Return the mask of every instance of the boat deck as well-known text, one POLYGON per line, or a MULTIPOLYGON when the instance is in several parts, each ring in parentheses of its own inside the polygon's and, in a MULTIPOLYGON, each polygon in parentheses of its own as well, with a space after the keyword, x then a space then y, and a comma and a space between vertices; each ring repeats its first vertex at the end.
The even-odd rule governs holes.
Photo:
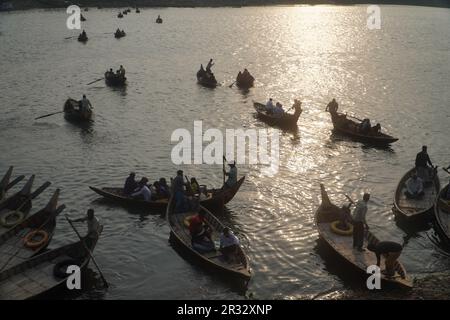
MULTIPOLYGON (((376 254, 366 249, 365 251, 361 252, 357 250, 353 249, 353 236, 345 236, 339 235, 331 231, 330 223, 318 223, 319 234, 337 251, 350 262, 366 272, 368 266, 372 265, 376 265, 376 254)), ((411 286, 409 277, 403 279, 397 271, 395 276, 388 278, 382 274, 381 279, 388 281, 394 281, 402 284, 407 287, 411 286)), ((381 256, 380 266, 383 271, 385 265, 385 260, 383 256, 381 256)), ((367 239, 364 239, 365 247, 367 244, 367 239)))
POLYGON ((407 189, 405 183, 403 183, 401 190, 398 195, 397 202, 400 209, 403 210, 406 215, 411 216, 424 211, 431 209, 433 206, 438 192, 433 185, 427 186, 424 190, 424 196, 419 199, 410 199, 406 197, 405 193, 407 189))

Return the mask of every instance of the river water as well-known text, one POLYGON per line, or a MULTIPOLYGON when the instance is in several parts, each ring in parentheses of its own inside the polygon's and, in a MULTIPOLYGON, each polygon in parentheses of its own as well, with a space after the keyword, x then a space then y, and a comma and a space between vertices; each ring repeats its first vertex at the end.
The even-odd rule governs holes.
MULTIPOLYGON (((131 13, 117 20, 117 9, 92 9, 84 14, 88 20, 82 24, 90 39, 85 46, 71 37, 79 32, 66 29, 65 10, 34 10, 0 14, 0 67, 1 71, 0 172, 14 164, 16 174, 37 174, 36 184, 53 181, 51 189, 62 188, 61 201, 67 205, 66 215, 79 216, 92 206, 106 228, 95 250, 96 258, 111 286, 108 290, 95 287, 84 291, 80 298, 111 299, 238 299, 246 297, 284 299, 314 298, 328 292, 338 297, 361 286, 350 281, 344 266, 322 250, 314 224, 314 212, 319 204, 319 183, 324 183, 337 203, 345 202, 344 192, 358 199, 365 190, 372 193, 367 220, 378 237, 407 243, 401 258, 410 274, 418 278, 437 273, 448 273, 449 259, 432 229, 412 233, 397 226, 390 211, 397 181, 413 164, 415 154, 427 143, 432 160, 439 165, 449 165, 450 37, 450 9, 398 6, 381 6, 381 30, 368 30, 366 6, 301 6, 283 7, 142 9, 140 14, 131 13), (302 100, 304 111, 299 120, 297 133, 280 133, 280 170, 272 176, 267 175, 262 165, 239 165, 239 173, 246 176, 246 182, 220 218, 238 234, 250 259, 253 275, 246 291, 236 290, 223 281, 181 257, 168 243, 169 229, 163 216, 121 207, 98 199, 88 186, 121 186, 130 169, 155 181, 159 176, 172 177, 178 168, 169 158, 172 150, 171 133, 178 128, 193 130, 194 120, 202 120, 204 129, 267 128, 254 118, 252 100, 265 101, 269 96, 289 106, 295 97, 302 100), (388 149, 371 148, 331 134, 331 120, 323 108, 335 96, 342 110, 379 121, 387 132, 400 139, 388 149), (65 121, 61 114, 35 121, 36 116, 60 110, 68 96, 79 99, 84 92, 95 107, 95 122, 85 129, 65 121), (127 70, 128 86, 121 90, 107 88, 102 81, 87 86, 111 67, 116 69, 121 63, 127 70), (205 64, 211 57, 215 59, 214 73, 222 86, 212 90, 197 86, 195 75, 201 62, 205 64), (229 87, 237 72, 246 67, 256 77, 255 87, 246 93, 229 87), (112 34, 117 27, 126 30, 127 36, 117 41, 112 34), (158 13, 165 21, 160 25, 153 23, 158 13)), ((222 181, 221 165, 181 165, 186 174, 210 185, 220 186, 222 181)), ((61 215, 52 248, 77 239, 61 215)), ((36 210, 51 196, 49 190, 33 203, 36 210)), ((388 297, 390 292, 383 292, 379 297, 388 297)))

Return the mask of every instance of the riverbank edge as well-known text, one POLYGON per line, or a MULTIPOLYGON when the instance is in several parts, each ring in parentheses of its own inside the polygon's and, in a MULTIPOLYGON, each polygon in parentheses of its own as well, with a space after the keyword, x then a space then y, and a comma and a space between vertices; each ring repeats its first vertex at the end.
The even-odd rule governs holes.
POLYGON ((96 7, 107 8, 126 8, 130 7, 149 8, 201 8, 238 7, 275 6, 311 5, 309 6, 320 5, 337 5, 341 6, 354 5, 368 5, 372 4, 385 5, 402 5, 431 7, 450 8, 450 1, 430 1, 415 0, 403 1, 399 0, 395 1, 344 1, 301 1, 279 0, 281 1, 267 0, 262 1, 254 0, 247 1, 239 0, 169 0, 165 1, 161 0, 142 0, 134 1, 132 6, 128 0, 115 0, 105 3, 104 0, 67 1, 49 0, 14 0, 10 1, 13 6, 11 11, 37 9, 65 8, 72 4, 75 4, 83 8, 87 7, 90 8, 96 7))

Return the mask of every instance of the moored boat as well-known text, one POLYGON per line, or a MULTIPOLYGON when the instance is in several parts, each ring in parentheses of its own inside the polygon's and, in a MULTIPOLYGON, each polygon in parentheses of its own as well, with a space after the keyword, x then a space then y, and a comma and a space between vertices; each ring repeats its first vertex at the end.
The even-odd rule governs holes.
MULTIPOLYGON (((340 220, 341 215, 340 213, 342 209, 332 203, 329 198, 324 186, 321 183, 321 196, 322 200, 320 205, 315 214, 315 223, 320 237, 337 255, 341 257, 358 271, 361 276, 367 275, 367 268, 372 265, 376 265, 376 254, 367 250, 361 252, 353 248, 353 238, 350 233, 346 234, 339 234, 333 231, 332 225, 336 222, 340 220)), ((403 288, 411 289, 414 283, 399 260, 394 266, 395 270, 395 276, 389 277, 380 272, 381 282, 388 283, 403 288)), ((375 243, 379 241, 371 232, 366 232, 364 241, 366 244, 370 242, 375 243)), ((384 255, 381 258, 381 265, 384 265, 384 255)))
POLYGON ((347 136, 357 141, 369 144, 376 145, 388 145, 397 141, 398 139, 390 135, 383 133, 372 128, 365 132, 360 131, 359 129, 362 122, 359 119, 353 118, 359 122, 348 119, 348 115, 335 111, 328 110, 328 106, 327 109, 330 113, 333 125, 334 131, 347 136))
POLYGON ((65 102, 63 112, 64 110, 64 116, 66 120, 74 122, 90 122, 92 119, 93 114, 92 110, 89 110, 83 113, 80 109, 81 102, 70 98, 65 102))
POLYGON ((448 191, 449 185, 446 185, 441 191, 436 198, 434 209, 435 223, 435 228, 438 234, 445 244, 450 245, 450 199, 444 199, 444 195, 446 195, 448 191))
POLYGON ((13 167, 14 166, 10 166, 8 170, 5 174, 0 182, 0 205, 2 200, 6 198, 6 194, 9 189, 10 189, 19 182, 26 176, 22 175, 16 178, 12 181, 10 181, 12 175, 13 167))
POLYGON ((0 236, 0 272, 17 264, 41 252, 48 246, 53 236, 56 225, 56 218, 58 214, 64 210, 65 206, 62 205, 57 208, 57 204, 59 195, 59 188, 54 194, 45 208, 30 216, 5 233, 0 236))
POLYGON ((16 225, 24 220, 28 215, 32 207, 32 200, 44 191, 51 183, 47 182, 42 185, 32 193, 31 191, 35 176, 33 174, 21 190, 15 194, 3 200, 0 204, 0 236, 8 231, 16 225))
MULTIPOLYGON (((170 227, 170 240, 173 245, 178 245, 195 259, 206 268, 213 270, 215 274, 219 274, 236 278, 248 282, 251 277, 251 272, 249 262, 247 257, 240 245, 237 252, 233 261, 227 261, 217 247, 213 250, 206 252, 200 252, 194 249, 192 245, 192 240, 187 222, 195 213, 191 212, 175 213, 174 208, 175 204, 174 197, 171 198, 167 207, 166 216, 167 221, 170 227)), ((210 212, 205 208, 200 205, 200 210, 204 212, 206 222, 211 231, 211 237, 214 242, 217 242, 224 227, 224 225, 210 212)))
MULTIPOLYGON (((123 188, 117 187, 112 187, 98 188, 90 186, 89 188, 98 194, 110 200, 112 200, 125 205, 140 207, 144 209, 157 211, 166 210, 169 199, 163 199, 152 201, 146 201, 139 199, 137 199, 123 193, 123 188)), ((211 209, 220 208, 232 200, 245 180, 245 175, 231 188, 209 189, 207 191, 207 198, 201 201, 201 205, 211 209)))
POLYGON ((440 184, 439 177, 435 171, 432 183, 424 185, 424 192, 423 196, 417 199, 410 199, 405 195, 406 189, 406 181, 416 173, 416 169, 412 168, 400 179, 395 192, 394 199, 393 212, 397 219, 403 220, 407 222, 417 223, 429 221, 432 216, 433 208, 438 194, 440 190, 440 184))
POLYGON ((297 128, 297 122, 302 112, 301 105, 297 104, 294 108, 295 110, 293 114, 285 112, 281 115, 269 114, 266 110, 265 104, 254 102, 254 107, 257 113, 258 118, 263 121, 270 125, 275 126, 282 128, 297 128))
MULTIPOLYGON (((41 297, 50 292, 59 288, 67 290, 67 278, 71 275, 66 273, 68 265, 77 265, 80 269, 81 275, 83 275, 87 267, 90 260, 90 256, 89 251, 93 251, 98 239, 84 238, 77 242, 44 252, 1 272, 0 273, 0 300, 21 300, 41 297)), ((98 235, 102 231, 101 226, 98 235)))

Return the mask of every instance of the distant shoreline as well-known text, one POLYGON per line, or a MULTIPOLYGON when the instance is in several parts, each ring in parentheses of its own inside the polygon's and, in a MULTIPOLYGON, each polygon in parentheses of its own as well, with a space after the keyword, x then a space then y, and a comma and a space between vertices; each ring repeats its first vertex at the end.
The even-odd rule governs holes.
POLYGON ((262 6, 285 5, 361 5, 365 4, 394 5, 405 5, 450 8, 450 0, 376 0, 372 1, 356 0, 338 0, 334 1, 318 0, 301 1, 289 0, 138 0, 134 1, 120 0, 112 0, 107 2, 104 0, 82 0, 76 1, 54 0, 0 0, 0 3, 12 3, 12 11, 17 10, 56 8, 62 8, 67 7, 72 4, 76 4, 83 8, 87 7, 91 8, 95 7, 108 8, 112 8, 127 7, 132 8, 136 6, 140 8, 165 8, 172 7, 185 8, 208 7, 239 7, 262 6))

